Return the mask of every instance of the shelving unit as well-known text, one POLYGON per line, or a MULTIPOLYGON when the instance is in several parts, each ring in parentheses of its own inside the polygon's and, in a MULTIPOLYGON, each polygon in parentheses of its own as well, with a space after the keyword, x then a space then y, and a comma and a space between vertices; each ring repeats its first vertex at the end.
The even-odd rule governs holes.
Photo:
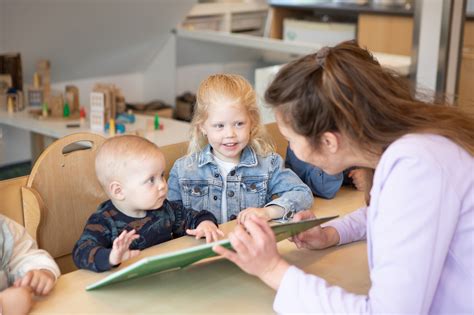
MULTIPOLYGON (((300 55, 308 54, 315 51, 322 46, 308 43, 289 43, 278 39, 257 37, 241 34, 235 34, 211 31, 192 31, 178 28, 177 33, 178 38, 194 40, 225 45, 250 48, 264 51, 268 51, 300 55)), ((381 53, 374 53, 374 55, 382 65, 398 72, 403 75, 408 75, 411 61, 410 62, 410 57, 406 56, 381 53)))
POLYGON ((186 29, 191 30, 205 30, 203 29, 232 33, 243 33, 262 36, 269 7, 266 3, 250 2, 248 3, 203 3, 195 5, 186 17, 181 26, 186 29))

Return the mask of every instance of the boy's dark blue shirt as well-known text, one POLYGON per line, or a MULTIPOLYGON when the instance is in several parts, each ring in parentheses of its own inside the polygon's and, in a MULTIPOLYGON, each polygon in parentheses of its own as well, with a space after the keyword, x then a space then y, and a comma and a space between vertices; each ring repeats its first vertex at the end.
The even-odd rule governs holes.
POLYGON ((319 168, 313 165, 300 160, 296 156, 288 145, 285 162, 285 166, 291 169, 300 177, 303 182, 309 186, 313 193, 316 196, 328 199, 334 198, 341 186, 343 181, 343 173, 332 175, 327 174, 319 168))
POLYGON ((199 212, 191 209, 185 209, 180 202, 172 202, 165 200, 162 206, 158 209, 146 211, 146 216, 143 218, 138 218, 130 217, 118 210, 109 199, 101 204, 96 211, 88 220, 81 236, 73 250, 73 259, 77 267, 83 269, 87 269, 98 272, 109 270, 113 267, 109 262, 109 258, 114 240, 125 230, 129 231, 135 229, 137 233, 141 236, 132 242, 130 249, 137 249, 141 250, 166 241, 185 235, 186 229, 195 229, 202 221, 209 220, 213 222, 217 225, 217 221, 213 214, 204 210, 199 212))

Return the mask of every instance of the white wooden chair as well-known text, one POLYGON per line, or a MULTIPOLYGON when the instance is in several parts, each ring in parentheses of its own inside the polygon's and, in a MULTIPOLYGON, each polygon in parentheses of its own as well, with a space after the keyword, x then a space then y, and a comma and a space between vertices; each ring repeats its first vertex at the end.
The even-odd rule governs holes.
POLYGON ((27 180, 27 176, 19 177, 0 181, 0 198, 1 202, 0 207, 0 213, 12 219, 18 223, 24 225, 23 209, 22 205, 21 196, 21 187, 26 185, 27 180))
POLYGON ((22 189, 22 199, 24 215, 24 225, 28 232, 37 240, 39 247, 45 249, 55 258, 63 274, 75 269, 71 256, 72 249, 82 233, 85 224, 88 218, 96 209, 99 203, 107 199, 107 198, 96 177, 94 163, 97 149, 106 140, 101 136, 90 133, 77 133, 60 139, 51 144, 39 157, 34 165, 26 184, 22 189))

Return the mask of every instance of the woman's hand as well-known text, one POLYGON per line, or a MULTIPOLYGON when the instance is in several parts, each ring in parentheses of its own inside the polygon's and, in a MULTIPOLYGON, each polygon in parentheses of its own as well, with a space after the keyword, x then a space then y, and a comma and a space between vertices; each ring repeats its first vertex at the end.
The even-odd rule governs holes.
MULTIPOLYGON (((322 228, 319 226, 315 227, 294 236, 289 239, 290 241, 295 243, 298 248, 315 249, 323 249, 328 247, 333 246, 339 243, 339 235, 336 229, 330 226, 322 228)), ((315 215, 309 210, 305 211, 299 212, 293 216, 293 221, 298 221, 310 219, 315 218, 315 215)))
POLYGON ((229 234, 229 239, 233 247, 234 251, 226 249, 220 246, 214 246, 213 250, 234 263, 247 273, 257 276, 272 288, 277 289, 285 272, 289 266, 287 262, 281 257, 277 251, 275 236, 265 219, 263 219, 253 216, 249 216, 242 225, 237 225, 234 231, 229 234))

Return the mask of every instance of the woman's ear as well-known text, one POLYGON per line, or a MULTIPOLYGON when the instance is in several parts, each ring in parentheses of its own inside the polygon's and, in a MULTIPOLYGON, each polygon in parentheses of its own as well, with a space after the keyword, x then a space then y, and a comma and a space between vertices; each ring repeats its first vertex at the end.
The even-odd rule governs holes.
POLYGON ((121 185, 120 182, 116 181, 112 181, 109 185, 109 193, 111 198, 118 200, 123 200, 125 199, 125 195, 121 185))
POLYGON ((329 132, 324 132, 321 138, 321 143, 323 148, 328 152, 329 152, 333 154, 337 152, 340 147, 340 141, 339 136, 337 133, 329 132))

